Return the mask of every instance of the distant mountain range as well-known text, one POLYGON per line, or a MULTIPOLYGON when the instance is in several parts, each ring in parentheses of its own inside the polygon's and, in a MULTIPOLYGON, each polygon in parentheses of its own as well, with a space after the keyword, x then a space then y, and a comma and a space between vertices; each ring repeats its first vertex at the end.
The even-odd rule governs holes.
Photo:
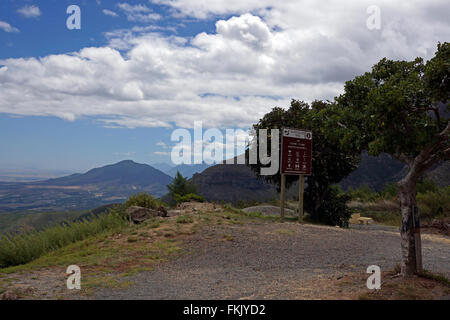
MULTIPOLYGON (((339 183, 346 191, 349 187, 356 188, 364 184, 369 186, 374 190, 378 191, 382 190, 387 183, 396 182, 406 175, 407 171, 407 166, 403 163, 386 154, 382 154, 376 157, 370 156, 365 153, 363 153, 361 161, 357 169, 339 183)), ((450 161, 446 161, 432 168, 424 174, 425 176, 434 182, 439 186, 446 186, 450 185, 450 161)))
POLYGON ((200 173, 204 171, 206 169, 211 166, 205 163, 199 164, 193 164, 191 165, 183 164, 175 166, 172 166, 166 163, 155 163, 157 164, 152 164, 153 167, 163 172, 172 177, 175 177, 178 171, 183 177, 187 177, 189 179, 196 173, 200 173))
POLYGON ((93 169, 83 174, 75 174, 65 177, 30 183, 0 183, 0 212, 5 211, 35 210, 44 211, 84 210, 111 203, 122 202, 134 193, 145 191, 157 197, 164 195, 167 191, 166 186, 173 180, 170 176, 146 164, 139 164, 129 160, 99 168, 93 169))
MULTIPOLYGON (((136 163, 129 160, 99 168, 93 169, 83 174, 73 174, 65 177, 35 182, 20 183, 14 182, 0 182, 0 212, 22 211, 26 210, 47 211, 63 211, 86 210, 108 204, 124 202, 131 194, 146 191, 157 197, 161 197, 167 193, 167 184, 171 183, 173 177, 149 165, 136 163)), ((183 165, 169 169, 174 176, 177 171, 188 177, 193 174, 191 181, 197 185, 198 191, 210 201, 221 201, 231 203, 236 203, 240 201, 263 201, 267 202, 278 197, 277 189, 257 176, 250 168, 244 165, 220 165, 210 166, 204 164, 195 166, 183 165)), ((381 190, 386 183, 399 180, 406 172, 406 166, 388 155, 373 157, 363 154, 359 168, 340 183, 343 188, 356 187, 365 184, 376 190, 381 190)), ((448 160, 427 172, 427 176, 441 186, 450 185, 450 165, 448 160)), ((299 185, 295 184, 288 191, 288 195, 293 196, 297 194, 299 185)))
MULTIPOLYGON (((248 167, 244 165, 217 165, 207 169, 199 174, 195 174, 191 180, 197 187, 199 192, 209 201, 221 201, 233 203, 240 201, 259 201, 268 202, 279 196, 274 186, 266 183, 260 178, 248 167)), ((388 183, 400 180, 407 173, 407 167, 401 162, 386 154, 375 157, 370 156, 364 153, 358 169, 340 182, 339 185, 345 189, 351 188, 356 188, 362 185, 367 185, 377 191, 382 190, 386 183, 388 183)), ((434 181, 437 185, 444 186, 450 185, 450 162, 448 161, 433 168, 426 173, 427 177, 434 181)), ((288 197, 296 196, 298 191, 298 184, 296 183, 291 186, 287 193, 288 197)))

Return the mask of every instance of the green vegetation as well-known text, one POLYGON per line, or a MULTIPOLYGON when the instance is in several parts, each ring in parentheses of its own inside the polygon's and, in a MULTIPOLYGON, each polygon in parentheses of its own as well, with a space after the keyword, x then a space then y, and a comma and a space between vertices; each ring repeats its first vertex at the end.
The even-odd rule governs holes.
POLYGON ((418 193, 417 198, 418 205, 420 214, 422 219, 429 220, 438 218, 449 217, 450 215, 450 186, 436 189, 436 191, 427 191, 423 193, 418 193))
POLYGON ((402 236, 404 275, 413 275, 417 270, 415 251, 408 249, 414 246, 413 227, 413 212, 416 205, 416 188, 420 176, 435 165, 443 161, 450 160, 450 119, 445 115, 449 112, 450 82, 450 43, 438 43, 436 55, 425 63, 421 57, 410 61, 395 61, 384 58, 374 65, 371 70, 346 82, 343 94, 336 98, 333 104, 321 110, 319 116, 327 120, 321 128, 327 137, 351 152, 367 150, 370 155, 375 156, 386 153, 408 165, 408 173, 398 182, 400 206, 403 217, 401 230, 402 236))
POLYGON ((173 202, 178 203, 176 204, 185 202, 194 201, 204 202, 205 198, 202 196, 197 194, 197 189, 195 185, 180 174, 180 172, 178 172, 171 184, 167 185, 169 192, 169 196, 173 202))
POLYGON ((201 202, 205 202, 205 198, 203 196, 191 193, 183 196, 176 194, 174 195, 174 199, 177 203, 181 203, 193 201, 201 202))
POLYGON ((45 212, 23 211, 18 212, 0 213, 0 234, 11 233, 23 233, 42 230, 44 228, 67 221, 72 221, 83 215, 87 214, 91 211, 54 212, 45 212))
POLYGON ((125 203, 125 207, 128 208, 132 206, 137 206, 152 209, 158 209, 162 204, 163 203, 156 199, 149 193, 142 192, 142 193, 135 194, 130 197, 129 198, 125 203))
MULTIPOLYGON (((351 198, 350 207, 357 210, 364 216, 373 218, 376 222, 388 225, 400 226, 402 220, 401 217, 399 202, 397 191, 396 183, 388 183, 382 191, 378 192, 372 190, 367 185, 363 185, 356 189, 348 188, 347 193, 351 198)), ((450 216, 450 187, 439 187, 431 181, 427 179, 421 179, 417 186, 417 194, 416 198, 420 216, 422 221, 430 221, 434 219, 446 218, 450 216)))
MULTIPOLYGON (((333 186, 339 182, 357 168, 360 158, 360 151, 344 150, 344 148, 324 134, 324 127, 326 127, 327 118, 321 116, 322 110, 330 108, 332 103, 324 101, 315 101, 310 104, 303 101, 292 100, 290 107, 286 110, 276 106, 253 126, 257 135, 260 129, 272 129, 286 127, 308 129, 313 131, 314 138, 312 156, 313 166, 311 175, 307 177, 307 187, 305 191, 305 211, 309 213, 312 220, 316 222, 345 227, 348 223, 350 215, 345 205, 347 197, 339 193, 333 186)), ((276 185, 279 191, 281 184, 281 173, 273 175, 262 176, 266 181, 276 185)), ((298 181, 298 176, 292 176, 286 175, 286 184, 287 188, 298 181)), ((260 173, 261 168, 266 167, 259 162, 249 165, 256 174, 260 173)), ((271 150, 271 139, 269 139, 267 149, 271 150)), ((282 144, 279 138, 278 145, 282 144)))
MULTIPOLYGON (((351 212, 347 206, 347 203, 350 199, 350 197, 336 188, 332 186, 330 186, 327 193, 326 193, 321 206, 314 210, 309 210, 309 217, 312 221, 322 223, 328 225, 344 227, 348 227, 348 222, 351 216, 351 212)), ((308 205, 307 208, 311 208, 308 205)))
POLYGON ((176 223, 185 224, 189 223, 193 223, 195 221, 191 218, 193 217, 187 216, 178 216, 176 220, 176 223))
POLYGON ((112 210, 109 214, 103 215, 97 218, 45 228, 44 230, 20 235, 5 235, 0 238, 0 268, 22 264, 32 261, 38 258, 48 252, 67 245, 84 239, 90 236, 102 233, 106 231, 118 229, 127 223, 119 212, 112 210))

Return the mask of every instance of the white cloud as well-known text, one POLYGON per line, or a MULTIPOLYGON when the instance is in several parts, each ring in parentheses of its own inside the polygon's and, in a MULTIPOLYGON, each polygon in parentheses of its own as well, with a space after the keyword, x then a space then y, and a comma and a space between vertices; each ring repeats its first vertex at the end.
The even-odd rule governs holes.
POLYGON ((35 5, 26 5, 16 11, 26 18, 36 18, 42 15, 39 7, 35 5))
POLYGON ((116 5, 121 9, 121 10, 125 12, 129 21, 141 22, 150 22, 155 21, 161 19, 161 17, 159 14, 152 12, 152 10, 145 5, 140 4, 136 5, 131 5, 127 3, 120 3, 116 5))
POLYGON ((118 17, 118 14, 115 12, 111 10, 107 9, 103 9, 102 13, 103 12, 106 15, 113 17, 118 17))
POLYGON ((19 29, 16 28, 12 26, 8 23, 3 21, 0 21, 0 30, 2 30, 9 33, 14 32, 19 32, 19 29))
MULTIPOLYGON (((438 42, 450 39, 450 26, 444 13, 450 10, 449 1, 437 0, 426 2, 403 0, 395 2, 380 0, 382 26, 380 31, 370 31, 366 27, 368 1, 349 1, 345 6, 339 1, 304 1, 301 5, 292 0, 274 1, 263 0, 234 1, 158 0, 174 7, 181 14, 199 17, 220 14, 238 14, 227 20, 218 19, 215 32, 198 34, 191 38, 187 37, 165 36, 155 31, 156 25, 107 33, 109 47, 85 48, 76 53, 53 55, 41 58, 9 59, 0 61, 0 112, 18 115, 50 115, 72 120, 82 117, 93 117, 107 127, 192 127, 195 120, 203 120, 205 127, 249 127, 274 106, 287 107, 292 97, 309 101, 316 99, 331 99, 342 91, 344 82, 366 71, 383 57, 394 59, 411 59, 417 56, 431 58, 438 42)), ((131 14, 148 14, 153 12, 147 6, 133 6, 122 3, 120 9, 131 14)))
POLYGON ((163 156, 171 155, 170 154, 170 152, 167 152, 157 151, 153 153, 156 155, 163 156))

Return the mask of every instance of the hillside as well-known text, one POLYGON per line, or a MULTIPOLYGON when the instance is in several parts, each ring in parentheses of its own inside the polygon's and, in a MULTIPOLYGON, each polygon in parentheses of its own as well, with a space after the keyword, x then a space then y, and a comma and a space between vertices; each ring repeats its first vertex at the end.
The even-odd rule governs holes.
POLYGON ((129 160, 93 169, 83 174, 75 174, 60 178, 30 183, 0 183, 0 212, 5 211, 35 210, 44 211, 67 211, 91 209, 105 204, 121 202, 134 193, 145 191, 155 196, 163 196, 166 192, 166 185, 171 182, 172 178, 164 173, 146 164, 139 164, 129 160))
POLYGON ((267 202, 278 198, 279 196, 274 186, 265 182, 262 178, 258 178, 254 172, 250 168, 245 165, 227 165, 221 164, 210 167, 199 174, 195 174, 191 180, 198 187, 198 192, 204 196, 209 201, 222 201, 228 203, 236 203, 239 201, 254 201, 267 202))
MULTIPOLYGON (((356 188, 361 185, 366 184, 374 190, 378 191, 382 189, 386 183, 394 182, 399 180, 406 174, 407 170, 406 165, 387 154, 382 154, 377 157, 370 156, 366 153, 363 153, 361 162, 357 170, 353 172, 339 183, 344 189, 348 189, 349 187, 356 188)), ((446 161, 429 170, 426 174, 426 176, 440 186, 446 186, 450 185, 450 162, 446 161)))
POLYGON ((188 178, 191 178, 194 174, 203 172, 206 169, 210 167, 211 166, 205 163, 201 163, 203 164, 196 164, 190 165, 182 164, 172 168, 170 170, 166 171, 165 171, 169 176, 174 177, 175 177, 178 171, 181 175, 188 178))
MULTIPOLYGON (((195 174, 191 180, 197 187, 199 192, 209 201, 221 201, 233 203, 240 201, 249 201, 268 202, 279 197, 275 187, 265 182, 261 179, 245 165, 222 165, 224 164, 210 167, 199 174, 195 174)), ((386 183, 397 181, 405 174, 405 165, 385 153, 377 157, 373 157, 364 153, 359 167, 339 184, 343 189, 356 188, 365 184, 376 190, 381 190, 386 183)), ((427 173, 427 176, 440 186, 445 186, 450 184, 450 166, 448 161, 434 168, 427 173)), ((288 191, 287 196, 296 196, 297 192, 298 184, 294 184, 288 191)))

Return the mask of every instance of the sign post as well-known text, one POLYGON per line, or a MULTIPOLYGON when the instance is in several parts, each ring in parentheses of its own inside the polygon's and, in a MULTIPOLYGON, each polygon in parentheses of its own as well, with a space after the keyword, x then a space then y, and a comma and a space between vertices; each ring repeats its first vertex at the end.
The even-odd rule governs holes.
POLYGON ((299 182, 299 220, 297 221, 302 222, 303 220, 304 201, 303 203, 304 196, 304 175, 300 175, 299 182))
POLYGON ((288 128, 282 128, 282 139, 281 146, 282 144, 281 157, 281 200, 280 205, 281 213, 281 217, 284 218, 285 175, 299 175, 299 222, 301 222, 303 218, 303 210, 304 204, 303 200, 304 194, 304 175, 311 175, 312 165, 312 131, 288 128))
POLYGON ((284 205, 285 195, 285 175, 283 174, 281 174, 281 183, 280 200, 280 216, 282 221, 284 219, 285 203, 284 205))

